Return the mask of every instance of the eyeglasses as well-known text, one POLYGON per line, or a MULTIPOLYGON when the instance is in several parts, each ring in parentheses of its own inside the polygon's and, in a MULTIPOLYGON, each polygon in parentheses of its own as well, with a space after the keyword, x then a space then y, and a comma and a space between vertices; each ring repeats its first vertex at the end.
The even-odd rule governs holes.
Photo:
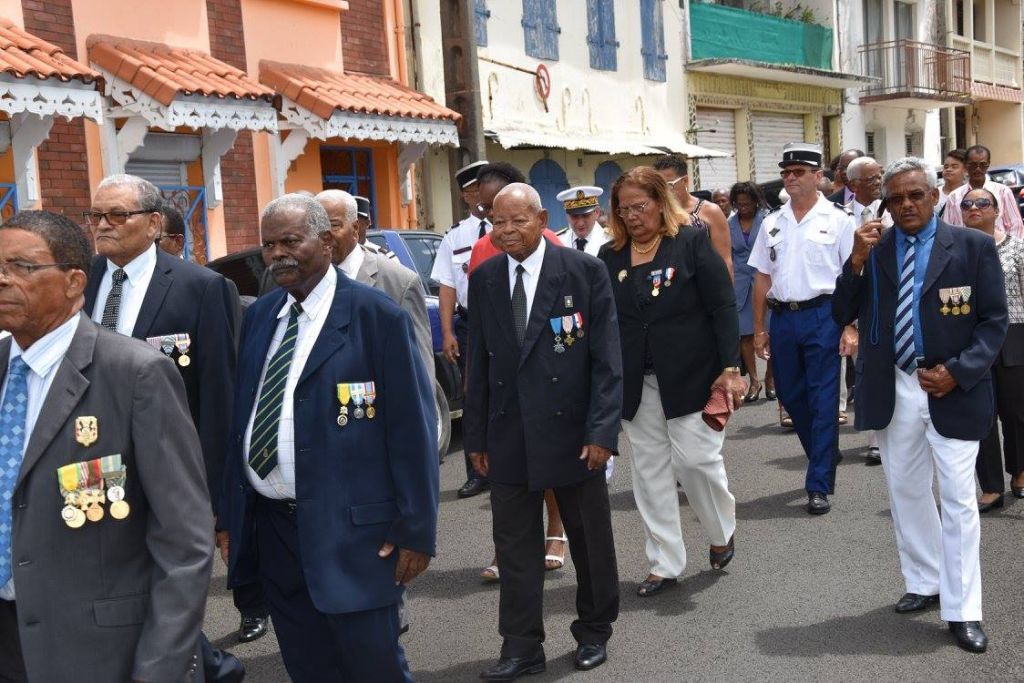
POLYGON ((985 209, 989 208, 993 206, 993 201, 988 198, 979 198, 975 199, 965 199, 960 202, 960 210, 965 211, 972 209, 972 208, 985 209))
POLYGON ((990 162, 987 161, 983 162, 972 162, 968 161, 965 165, 967 169, 977 170, 982 169, 986 169, 990 166, 990 162))
POLYGON ((780 172, 780 176, 784 179, 791 175, 796 178, 801 178, 808 172, 808 168, 793 168, 789 169, 784 169, 780 172))
POLYGON ((649 200, 645 202, 628 206, 617 207, 616 212, 619 216, 624 218, 634 214, 643 214, 650 202, 649 200))
POLYGON ((29 277, 37 271, 52 268, 68 268, 73 264, 67 263, 35 264, 21 261, 11 261, 4 263, 0 263, 0 275, 9 278, 14 278, 25 279, 29 277))
POLYGON ((910 199, 912 203, 919 203, 929 194, 921 190, 911 191, 908 195, 890 195, 885 200, 887 204, 897 206, 903 204, 906 199, 910 199))
POLYGON ((115 210, 107 212, 102 212, 92 210, 83 212, 84 220, 91 226, 98 226, 105 218, 110 226, 120 226, 125 224, 130 216, 156 212, 149 210, 139 210, 129 211, 115 210))

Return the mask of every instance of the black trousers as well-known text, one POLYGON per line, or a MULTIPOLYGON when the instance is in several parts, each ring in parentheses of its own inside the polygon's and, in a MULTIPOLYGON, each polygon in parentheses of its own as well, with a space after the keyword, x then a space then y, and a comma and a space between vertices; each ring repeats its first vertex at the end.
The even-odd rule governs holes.
MULTIPOLYGON (((468 356, 468 330, 467 313, 457 314, 453 322, 453 331, 459 346, 458 366, 464 380, 466 376, 466 359, 468 356)), ((482 480, 486 481, 486 478, 479 474, 474 468, 470 459, 469 451, 465 451, 464 456, 467 480, 482 480)))
POLYGON ((243 618, 267 618, 269 613, 261 584, 258 580, 235 587, 232 591, 233 604, 243 618))
POLYGON ((24 683, 28 680, 21 647, 15 602, 0 599, 0 683, 24 683))
MULTIPOLYGON (((529 491, 525 486, 491 483, 491 503, 493 518, 493 535, 500 575, 499 632, 504 637, 501 657, 529 657, 541 651, 544 638, 543 608, 545 528, 543 523, 544 491, 529 491)), ((618 575, 605 476, 597 475, 575 485, 554 488, 577 577, 576 607, 578 616, 571 626, 573 636, 579 644, 604 644, 612 634, 612 624, 618 616, 619 606, 618 575)))
POLYGON ((986 493, 1002 493, 1005 489, 1003 470, 1012 477, 1024 471, 1024 366, 1005 366, 998 361, 992 368, 996 398, 997 413, 1002 426, 1002 446, 1001 450, 997 421, 988 435, 980 444, 976 465, 976 471, 982 491, 986 493))

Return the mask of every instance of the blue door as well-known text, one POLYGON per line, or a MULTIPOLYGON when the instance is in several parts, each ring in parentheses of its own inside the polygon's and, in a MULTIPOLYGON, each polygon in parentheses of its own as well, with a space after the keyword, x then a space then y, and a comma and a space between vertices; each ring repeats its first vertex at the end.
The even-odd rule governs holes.
POLYGON ((566 174, 558 163, 549 159, 542 159, 534 164, 530 169, 529 176, 530 183, 540 195, 543 207, 549 212, 549 227, 556 231, 568 225, 563 204, 556 199, 557 194, 569 187, 566 174))
POLYGON ((600 205, 602 209, 606 214, 610 212, 611 194, 611 189, 617 179, 621 176, 623 172, 620 166, 615 161, 605 161, 600 164, 595 171, 594 185, 601 188, 605 191, 599 199, 600 205))

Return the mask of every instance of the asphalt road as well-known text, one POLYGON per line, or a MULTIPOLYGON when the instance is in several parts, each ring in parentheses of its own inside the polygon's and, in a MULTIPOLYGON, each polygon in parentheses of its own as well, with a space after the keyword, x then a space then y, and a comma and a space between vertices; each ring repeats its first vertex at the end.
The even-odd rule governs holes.
MULTIPOLYGON (((572 669, 573 640, 568 629, 574 613, 573 565, 548 573, 545 600, 548 673, 523 680, 650 681, 776 680, 781 681, 901 681, 1024 680, 1024 564, 1021 540, 1024 529, 1024 503, 1007 496, 1007 507, 981 521, 985 625, 991 643, 987 654, 974 655, 958 650, 936 610, 907 617, 895 614, 891 607, 903 592, 882 469, 864 466, 865 439, 846 426, 841 432, 842 461, 831 513, 819 518, 805 514, 802 485, 805 459, 794 434, 778 428, 776 403, 762 400, 738 411, 728 428, 725 455, 731 488, 738 502, 737 555, 726 571, 712 572, 708 564, 708 544, 693 512, 681 501, 689 562, 679 587, 647 600, 635 596, 635 585, 647 575, 641 523, 631 489, 628 448, 624 449, 610 487, 622 595, 621 610, 609 648, 609 662, 589 673, 572 669)), ((482 584, 477 573, 491 559, 490 516, 487 495, 459 501, 454 494, 465 478, 458 433, 443 467, 437 559, 411 588, 412 628, 403 641, 416 681, 471 681, 498 657, 497 587, 482 584)), ((208 604, 206 631, 215 644, 230 649, 245 662, 252 682, 288 681, 272 634, 246 646, 233 642, 239 619, 224 588, 224 569, 219 561, 208 604)))

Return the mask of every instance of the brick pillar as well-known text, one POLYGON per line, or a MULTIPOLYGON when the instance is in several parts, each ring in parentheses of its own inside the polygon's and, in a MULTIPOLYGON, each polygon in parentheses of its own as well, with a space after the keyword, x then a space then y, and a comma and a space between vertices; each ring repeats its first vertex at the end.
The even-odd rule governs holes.
MULTIPOLYGON (((44 209, 66 214, 77 222, 81 220, 81 212, 89 208, 91 202, 84 123, 80 118, 69 122, 62 118, 56 118, 48 138, 39 146, 37 153, 42 203, 44 209)), ((78 59, 71 0, 22 0, 25 30, 58 46, 70 57, 78 59)))
MULTIPOLYGON (((226 246, 228 253, 259 245, 259 209, 257 201, 251 131, 240 131, 235 144, 221 159, 221 169, 226 246)), ((247 71, 241 4, 241 0, 207 0, 208 24, 212 56, 242 70, 247 71)))
POLYGON ((388 45, 385 34, 385 20, 383 6, 381 0, 349 0, 349 9, 341 13, 341 27, 343 39, 343 53, 345 70, 375 75, 390 76, 390 69, 388 55, 388 45))

